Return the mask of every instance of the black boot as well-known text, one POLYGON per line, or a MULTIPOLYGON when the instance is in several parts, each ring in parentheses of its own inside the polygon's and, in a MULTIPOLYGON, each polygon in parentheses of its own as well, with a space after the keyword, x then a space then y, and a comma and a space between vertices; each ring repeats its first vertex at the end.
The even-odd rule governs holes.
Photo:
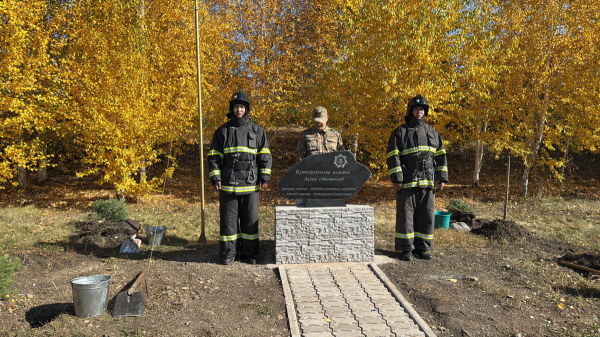
POLYGON ((221 264, 226 265, 228 265, 234 263, 235 259, 235 255, 229 255, 221 258, 221 264))
POLYGON ((412 261, 413 259, 413 255, 411 251, 405 251, 400 259, 404 261, 412 261))
POLYGON ((415 250, 415 256, 420 259, 426 260, 430 260, 434 257, 431 254, 425 251, 415 250))
POLYGON ((245 263, 253 265, 257 264, 256 263, 256 258, 252 255, 241 255, 241 260, 245 263))

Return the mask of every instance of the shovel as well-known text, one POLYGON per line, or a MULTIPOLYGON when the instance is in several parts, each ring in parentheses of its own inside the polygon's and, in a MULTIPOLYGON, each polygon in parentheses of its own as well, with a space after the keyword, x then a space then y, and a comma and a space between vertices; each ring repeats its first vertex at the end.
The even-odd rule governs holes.
POLYGON ((137 277, 135 281, 131 287, 126 291, 122 291, 116 296, 112 313, 112 317, 133 316, 142 316, 144 309, 145 298, 143 292, 139 291, 135 291, 135 288, 146 274, 145 268, 137 277))

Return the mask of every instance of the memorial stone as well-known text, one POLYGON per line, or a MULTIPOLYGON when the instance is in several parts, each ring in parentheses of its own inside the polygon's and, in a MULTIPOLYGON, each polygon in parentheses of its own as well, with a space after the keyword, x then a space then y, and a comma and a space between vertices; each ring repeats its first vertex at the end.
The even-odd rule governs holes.
POLYGON ((374 212, 372 207, 365 205, 347 205, 342 201, 356 195, 372 174, 364 165, 357 163, 351 152, 345 151, 334 152, 309 156, 292 166, 278 184, 278 188, 283 195, 292 199, 308 199, 304 207, 282 205, 275 208, 276 263, 348 262, 353 261, 372 261, 374 256, 374 212))
MULTIPOLYGON (((349 199, 358 193, 371 176, 371 172, 364 165, 357 163, 352 153, 348 151, 337 151, 328 153, 309 156, 292 166, 278 184, 278 188, 283 195, 292 199, 307 199, 310 201, 315 199, 336 200, 349 199)), ((315 202, 315 206, 342 206, 345 204, 335 204, 324 202, 321 203, 315 202)), ((311 206, 309 202, 306 206, 311 206)))

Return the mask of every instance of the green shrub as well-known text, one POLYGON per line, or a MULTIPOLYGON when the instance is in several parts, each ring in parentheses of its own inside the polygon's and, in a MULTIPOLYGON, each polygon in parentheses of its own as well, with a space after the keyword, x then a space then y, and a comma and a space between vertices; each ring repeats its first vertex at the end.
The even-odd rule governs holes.
POLYGON ((128 215, 125 202, 124 200, 114 199, 110 199, 106 200, 98 200, 94 202, 91 206, 91 213, 90 217, 95 220, 104 220, 113 223, 125 220, 128 215))
POLYGON ((448 204, 447 206, 447 210, 452 213, 456 213, 454 212, 459 211, 470 213, 474 212, 473 211, 473 209, 471 205, 465 201, 460 199, 450 199, 448 204))
POLYGON ((0 300, 6 300, 10 294, 16 293, 16 291, 11 291, 11 286, 14 272, 22 268, 20 259, 16 258, 12 258, 7 255, 0 255, 0 300))

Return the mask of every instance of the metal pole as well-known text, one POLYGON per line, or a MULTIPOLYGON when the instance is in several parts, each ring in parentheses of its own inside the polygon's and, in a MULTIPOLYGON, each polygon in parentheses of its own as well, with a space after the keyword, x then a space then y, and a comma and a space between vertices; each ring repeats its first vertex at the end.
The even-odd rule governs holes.
POLYGON ((202 111, 201 86, 201 79, 200 56, 198 29, 198 4, 197 0, 194 0, 195 18, 196 53, 197 63, 197 79, 198 101, 199 130, 199 138, 200 160, 201 186, 201 232, 199 240, 200 243, 205 243, 207 242, 205 234, 205 209, 204 205, 205 201, 204 196, 204 185, 203 142, 203 134, 202 111))
POLYGON ((509 195, 509 188, 510 168, 510 156, 508 156, 507 172, 506 177, 506 191, 504 209, 504 220, 508 219, 507 218, 507 207, 509 195))

